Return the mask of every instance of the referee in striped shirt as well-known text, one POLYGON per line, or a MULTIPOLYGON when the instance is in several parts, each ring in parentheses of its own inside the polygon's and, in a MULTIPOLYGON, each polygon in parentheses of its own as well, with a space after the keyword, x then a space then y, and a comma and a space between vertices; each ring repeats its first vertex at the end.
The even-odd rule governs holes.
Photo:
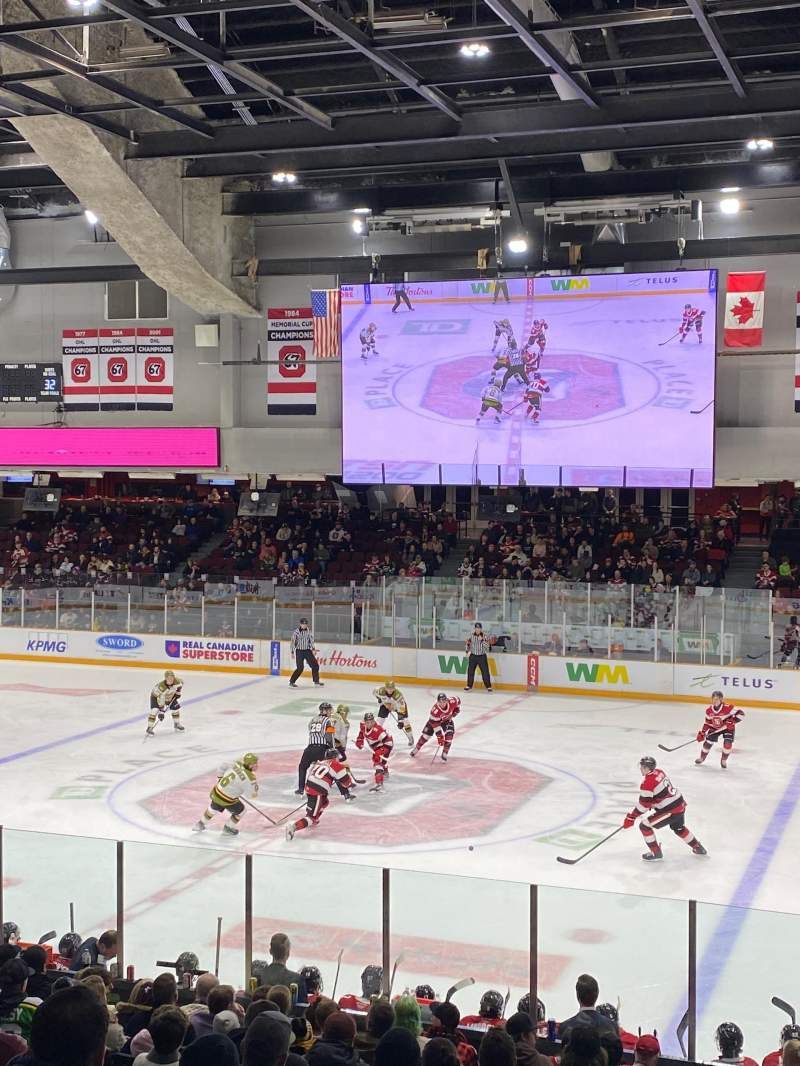
POLYGON ((298 626, 291 635, 291 648, 295 656, 296 667, 290 678, 290 687, 296 687, 296 682, 303 672, 306 663, 310 666, 313 683, 319 687, 323 684, 319 679, 319 663, 314 653, 314 638, 308 627, 308 622, 306 618, 301 618, 298 626))
POLYGON ((308 742, 302 754, 298 770, 298 784, 297 795, 303 795, 305 788, 306 777, 309 767, 315 762, 323 758, 327 750, 335 744, 335 726, 331 717, 333 708, 329 702, 324 702, 319 705, 318 712, 308 723, 308 742))
POLYGON ((473 634, 466 640, 466 650, 469 654, 467 676, 467 683, 464 690, 471 691, 474 683, 476 669, 479 669, 485 689, 489 692, 493 692, 490 675, 488 660, 488 652, 491 646, 491 642, 483 633, 482 624, 475 622, 473 634))

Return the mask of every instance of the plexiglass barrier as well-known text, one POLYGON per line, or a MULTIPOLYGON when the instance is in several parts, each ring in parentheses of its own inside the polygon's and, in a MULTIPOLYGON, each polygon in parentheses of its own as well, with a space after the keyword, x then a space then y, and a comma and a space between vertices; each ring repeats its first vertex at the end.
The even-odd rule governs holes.
POLYGON ((115 927, 120 935, 119 972, 133 965, 136 977, 153 976, 185 951, 196 953, 202 969, 217 970, 221 981, 244 987, 254 959, 268 959, 272 933, 287 932, 292 943, 290 967, 319 966, 327 995, 360 994, 360 975, 367 964, 383 966, 385 990, 394 977, 393 996, 425 982, 442 998, 456 981, 472 977, 476 983, 459 991, 456 1001, 463 1015, 477 1013, 481 994, 492 987, 508 998, 507 1017, 528 991, 544 1002, 547 1016, 561 1021, 575 1012, 574 984, 579 973, 590 973, 598 979, 601 999, 618 1007, 621 1027, 631 1033, 657 1031, 665 1054, 710 1060, 716 1057, 715 1032, 720 1022, 735 1021, 745 1033, 745 1052, 757 1060, 775 1049, 786 1017, 769 1002, 773 994, 793 1003, 796 999, 796 946, 800 940, 800 915, 496 880, 186 846, 132 842, 0 829, 0 921, 15 921, 27 942, 55 929, 57 939, 71 927, 84 938, 115 927), (676 1033, 688 1011, 689 1026, 680 1039, 676 1033))
POLYGON ((782 601, 766 590, 702 588, 656 591, 645 585, 498 581, 451 578, 383 578, 367 585, 280 587, 271 582, 207 583, 205 591, 104 584, 91 588, 7 588, 0 590, 0 625, 42 630, 63 629, 145 634, 164 633, 190 636, 288 639, 302 616, 308 618, 319 642, 368 643, 421 648, 461 648, 476 619, 499 641, 498 650, 575 655, 589 647, 591 655, 647 661, 726 665, 748 659, 762 666, 776 666, 783 627, 782 601))

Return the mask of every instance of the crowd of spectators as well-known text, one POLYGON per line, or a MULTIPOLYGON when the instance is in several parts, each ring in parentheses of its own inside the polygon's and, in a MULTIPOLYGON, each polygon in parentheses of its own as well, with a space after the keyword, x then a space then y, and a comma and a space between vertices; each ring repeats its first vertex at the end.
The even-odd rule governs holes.
POLYGON ((656 592, 668 592, 679 586, 691 592, 700 587, 719 587, 729 560, 737 539, 738 515, 732 504, 727 504, 714 515, 705 515, 678 527, 660 516, 647 516, 635 504, 618 513, 616 498, 610 494, 603 496, 599 506, 565 506, 577 497, 566 495, 571 490, 556 490, 564 506, 551 505, 546 511, 528 515, 524 520, 491 523, 461 562, 458 573, 469 578, 502 579, 559 583, 593 582, 619 587, 630 584, 647 586, 656 592))
MULTIPOLYGON (((319 968, 308 965, 296 972, 287 967, 291 946, 285 933, 271 938, 272 961, 254 961, 250 988, 238 990, 197 967, 197 957, 188 951, 178 958, 171 971, 135 981, 113 980, 108 968, 117 950, 114 930, 81 943, 73 933, 61 938, 58 956, 49 956, 45 947, 21 944, 17 925, 5 923, 0 951, 0 1066, 408 1066, 619 1066, 627 1052, 636 1066, 657 1066, 661 1050, 656 1033, 632 1033, 621 1026, 617 1006, 600 1003, 597 979, 584 973, 576 982, 577 1010, 559 1024, 546 1020, 545 1004, 526 995, 506 1020, 507 996, 490 989, 483 994, 478 1014, 463 1017, 451 999, 439 1000, 427 984, 390 999, 382 993, 383 973, 379 965, 364 968, 360 995, 346 994, 337 1001, 325 996, 319 968), (88 957, 96 960, 91 966, 81 966, 88 957)), ((718 1062, 738 1066, 758 1066, 743 1054, 744 1035, 736 1024, 726 1021, 717 1028, 718 1062)), ((764 1058, 763 1066, 800 1066, 800 1027, 791 1023, 781 1030, 779 1048, 764 1058)))

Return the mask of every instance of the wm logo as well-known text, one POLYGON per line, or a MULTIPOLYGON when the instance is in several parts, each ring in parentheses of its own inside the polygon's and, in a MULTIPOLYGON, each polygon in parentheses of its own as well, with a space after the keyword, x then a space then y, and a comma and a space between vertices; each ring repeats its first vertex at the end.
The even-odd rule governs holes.
POLYGON ((565 664, 567 675, 570 681, 594 684, 630 684, 627 667, 623 665, 591 664, 583 662, 578 663, 569 662, 565 664))
POLYGON ((471 289, 473 295, 491 295, 493 282, 483 281, 474 281, 470 283, 471 289))
MULTIPOLYGON (((467 656, 449 655, 437 655, 440 673, 444 675, 457 675, 462 676, 466 675, 468 667, 468 660, 467 656)), ((488 657, 490 675, 497 675, 497 669, 494 657, 488 657)))
POLYGON ((551 290, 555 292, 580 291, 585 291, 590 289, 590 283, 589 278, 550 278, 551 290))

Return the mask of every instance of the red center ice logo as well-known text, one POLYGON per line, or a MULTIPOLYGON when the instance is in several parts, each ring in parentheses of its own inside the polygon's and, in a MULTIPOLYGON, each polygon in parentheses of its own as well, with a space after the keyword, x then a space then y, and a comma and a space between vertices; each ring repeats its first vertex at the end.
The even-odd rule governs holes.
MULTIPOLYGON (((434 742, 424 748, 418 763, 410 763, 403 752, 390 760, 386 800, 396 799, 382 810, 368 802, 365 785, 358 793, 358 802, 351 806, 339 802, 335 789, 330 808, 323 814, 318 831, 327 840, 346 844, 382 847, 443 842, 469 836, 471 840, 487 835, 547 787, 553 779, 544 773, 513 763, 465 756, 427 773, 434 742)), ((210 789, 216 780, 213 770, 185 781, 181 787, 158 791, 138 802, 156 820, 174 828, 190 826, 206 806, 210 789)), ((258 799, 260 808, 274 820, 282 818, 298 802, 274 801, 276 790, 284 795, 297 772, 298 752, 285 751, 260 754, 258 775, 262 787, 258 799)), ((250 812, 244 830, 261 831, 264 823, 255 812, 250 812)), ((365 766, 358 766, 357 773, 367 774, 365 766)))
MULTIPOLYGON (((557 377, 565 383, 563 389, 553 393, 547 403, 547 422, 567 422, 582 421, 608 415, 626 405, 618 365, 614 362, 592 355, 547 353, 547 377, 553 380, 557 377)), ((432 369, 427 387, 420 401, 420 406, 446 418, 459 419, 472 414, 476 403, 474 383, 477 379, 483 387, 491 369, 491 361, 484 356, 469 356, 437 365, 432 369)), ((510 398, 518 393, 509 393, 510 398)))

